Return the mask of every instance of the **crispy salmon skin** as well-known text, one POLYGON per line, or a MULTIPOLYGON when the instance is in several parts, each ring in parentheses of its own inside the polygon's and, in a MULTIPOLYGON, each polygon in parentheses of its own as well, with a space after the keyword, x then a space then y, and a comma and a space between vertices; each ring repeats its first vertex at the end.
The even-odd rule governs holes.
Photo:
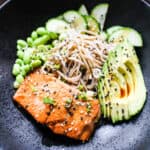
POLYGON ((29 74, 16 92, 13 98, 16 102, 24 108, 28 113, 32 115, 35 120, 40 123, 45 125, 53 131, 54 133, 64 135, 71 138, 80 140, 84 141, 88 140, 93 131, 95 122, 97 121, 100 116, 100 108, 98 100, 94 99, 88 99, 84 100, 77 98, 81 91, 61 81, 52 75, 48 75, 40 72, 41 71, 34 71, 33 73, 29 74), (44 102, 45 99, 51 102, 44 102))

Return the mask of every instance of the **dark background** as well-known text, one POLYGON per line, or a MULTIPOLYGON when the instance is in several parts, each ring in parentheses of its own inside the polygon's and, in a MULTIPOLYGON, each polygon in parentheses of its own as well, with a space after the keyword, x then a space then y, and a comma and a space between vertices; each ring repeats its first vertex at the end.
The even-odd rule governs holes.
POLYGON ((39 150, 48 149, 55 150, 62 149, 73 150, 77 149, 82 150, 146 150, 150 149, 150 100, 149 96, 150 90, 150 18, 150 8, 139 0, 109 0, 104 2, 110 2, 110 7, 106 23, 106 28, 113 25, 120 25, 129 26, 134 28, 141 32, 144 40, 144 48, 138 48, 137 51, 143 71, 144 77, 148 92, 147 101, 143 110, 138 116, 134 117, 131 121, 115 125, 113 125, 107 121, 101 120, 97 126, 96 130, 89 142, 83 143, 69 139, 65 137, 54 135, 46 128, 37 123, 21 108, 12 102, 12 96, 14 92, 12 85, 14 79, 11 74, 11 70, 16 56, 16 40, 19 38, 26 38, 36 27, 43 26, 48 19, 62 13, 66 10, 79 8, 80 4, 84 3, 89 9, 99 3, 105 1, 97 0, 23 0, 13 0, 2 9, 0 11, 0 150, 39 150))

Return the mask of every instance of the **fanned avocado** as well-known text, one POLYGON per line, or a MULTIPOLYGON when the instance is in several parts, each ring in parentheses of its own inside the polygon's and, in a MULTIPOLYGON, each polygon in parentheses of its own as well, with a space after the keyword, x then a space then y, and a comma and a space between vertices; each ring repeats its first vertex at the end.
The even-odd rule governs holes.
POLYGON ((103 66, 102 73, 103 74, 100 78, 98 84, 98 93, 100 101, 102 107, 102 111, 105 118, 107 118, 111 119, 113 123, 115 123, 119 121, 126 120, 130 119, 133 115, 137 114, 142 108, 145 102, 146 98, 146 89, 143 77, 139 63, 136 53, 133 47, 129 42, 125 41, 122 43, 118 44, 114 50, 109 53, 106 61, 103 66))

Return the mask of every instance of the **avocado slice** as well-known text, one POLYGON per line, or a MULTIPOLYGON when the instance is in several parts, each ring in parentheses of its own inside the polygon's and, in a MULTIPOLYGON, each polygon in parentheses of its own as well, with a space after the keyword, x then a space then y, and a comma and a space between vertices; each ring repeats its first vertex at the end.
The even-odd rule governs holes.
POLYGON ((110 52, 109 53, 106 61, 103 66, 102 71, 102 75, 99 80, 98 85, 98 94, 99 98, 102 108, 102 112, 105 118, 111 119, 113 123, 124 120, 128 120, 142 109, 144 104, 146 100, 146 89, 142 73, 136 53, 133 47, 128 41, 124 41, 124 42, 117 45, 115 49, 110 52))

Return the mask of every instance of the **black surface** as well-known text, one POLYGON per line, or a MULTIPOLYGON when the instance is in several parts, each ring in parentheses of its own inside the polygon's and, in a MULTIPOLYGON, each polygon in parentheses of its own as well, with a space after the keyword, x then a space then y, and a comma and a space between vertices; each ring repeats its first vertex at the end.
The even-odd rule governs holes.
POLYGON ((137 49, 143 71, 148 92, 147 101, 143 110, 139 115, 133 118, 133 120, 113 126, 112 124, 106 121, 101 121, 97 127, 96 131, 88 142, 83 144, 77 141, 71 140, 64 137, 54 135, 46 128, 38 124, 24 111, 15 104, 13 103, 12 98, 13 93, 14 93, 12 85, 14 79, 11 74, 12 65, 15 61, 16 49, 15 50, 16 43, 16 39, 27 37, 33 29, 44 24, 50 17, 57 15, 68 9, 78 8, 80 4, 85 2, 89 9, 96 4, 103 1, 89 0, 40 0, 36 1, 30 0, 31 1, 14 0, 3 9, 0 12, 0 150, 40 150, 46 149, 55 150, 62 149, 73 150, 77 149, 82 150, 146 150, 150 149, 150 100, 149 96, 150 90, 150 18, 150 8, 140 1, 136 0, 127 0, 123 1, 119 0, 114 0, 110 1, 110 7, 106 23, 106 27, 117 24, 132 27, 141 32, 144 40, 144 47, 137 49))

